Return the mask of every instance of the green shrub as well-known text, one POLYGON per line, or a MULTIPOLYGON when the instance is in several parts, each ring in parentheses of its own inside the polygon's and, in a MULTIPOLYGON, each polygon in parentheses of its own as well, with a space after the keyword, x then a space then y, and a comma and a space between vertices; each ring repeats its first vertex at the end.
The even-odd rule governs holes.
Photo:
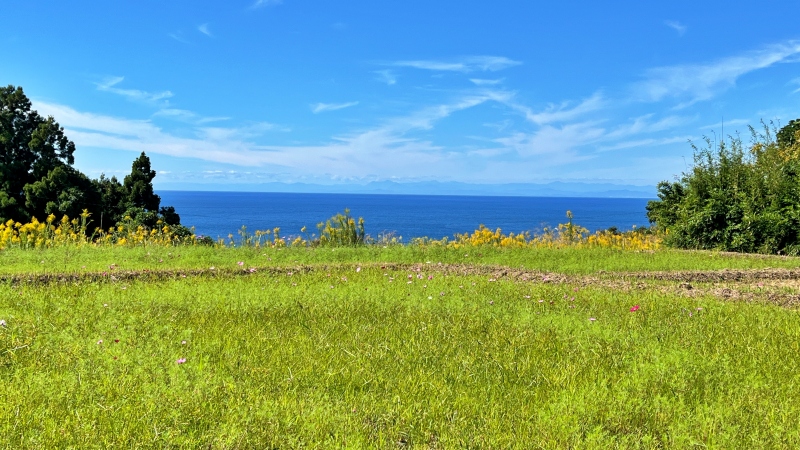
POLYGON ((362 216, 356 221, 350 214, 350 209, 345 209, 343 214, 339 213, 332 217, 324 223, 317 224, 320 234, 320 238, 314 243, 321 246, 356 246, 365 244, 365 237, 364 220, 362 216))
MULTIPOLYGON (((658 184, 658 200, 649 202, 647 206, 648 219, 666 233, 666 244, 680 248, 713 249, 742 252, 781 253, 797 254, 800 244, 800 150, 797 139, 774 139, 775 129, 765 125, 763 134, 751 128, 753 142, 746 150, 739 137, 731 138, 729 143, 723 141, 716 149, 707 138, 705 149, 694 145, 694 167, 677 181, 672 183, 664 181, 658 184)), ((787 136, 791 124, 777 132, 777 136, 787 136)))

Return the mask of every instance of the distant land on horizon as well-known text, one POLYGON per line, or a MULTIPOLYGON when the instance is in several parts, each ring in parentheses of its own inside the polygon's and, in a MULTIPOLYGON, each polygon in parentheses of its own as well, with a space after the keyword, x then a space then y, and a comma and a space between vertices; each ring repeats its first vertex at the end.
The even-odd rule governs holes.
POLYGON ((376 181, 363 184, 333 184, 329 185, 305 183, 232 183, 227 185, 206 183, 158 183, 156 179, 154 183, 156 190, 170 191, 252 192, 297 193, 366 194, 433 195, 496 196, 567 197, 624 198, 656 198, 656 187, 607 183, 560 182, 543 183, 476 184, 457 182, 440 182, 434 181, 401 183, 392 181, 376 181))

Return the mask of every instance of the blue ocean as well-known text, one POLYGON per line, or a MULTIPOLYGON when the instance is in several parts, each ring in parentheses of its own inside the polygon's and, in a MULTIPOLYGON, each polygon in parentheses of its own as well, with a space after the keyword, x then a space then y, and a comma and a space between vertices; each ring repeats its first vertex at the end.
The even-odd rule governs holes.
POLYGON ((309 234, 317 232, 317 224, 348 208, 354 217, 364 217, 366 233, 374 237, 383 234, 401 236, 406 243, 412 238, 425 236, 433 238, 451 237, 457 233, 472 232, 482 224, 492 229, 500 228, 505 232, 539 231, 546 227, 566 222, 566 210, 573 211, 574 223, 594 231, 614 226, 622 230, 648 225, 645 207, 649 199, 627 198, 585 198, 417 195, 273 193, 238 192, 159 191, 162 206, 174 206, 181 217, 182 224, 195 227, 196 233, 214 238, 235 235, 245 225, 250 232, 280 227, 282 236, 295 236, 300 234, 300 229, 305 226, 309 234))

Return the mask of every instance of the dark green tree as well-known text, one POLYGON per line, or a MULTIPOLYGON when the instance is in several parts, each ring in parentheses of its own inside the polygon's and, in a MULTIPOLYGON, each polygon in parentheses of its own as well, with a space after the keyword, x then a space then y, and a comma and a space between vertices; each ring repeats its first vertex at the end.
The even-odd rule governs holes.
POLYGON ((101 174, 100 178, 92 181, 94 189, 98 191, 100 198, 100 215, 94 217, 96 225, 104 229, 114 226, 124 218, 126 212, 131 206, 128 201, 128 195, 123 185, 118 181, 116 177, 106 178, 104 174, 101 174))
POLYGON ((72 218, 77 218, 85 208, 94 218, 100 210, 100 195, 90 179, 82 173, 67 165, 59 165, 39 180, 24 186, 25 198, 25 205, 28 211, 35 215, 41 215, 43 220, 47 215, 53 214, 59 217, 66 215, 72 218))
POLYGON ((0 218, 26 222, 33 215, 26 204, 25 186, 48 176, 51 171, 57 167, 73 164, 75 145, 65 136, 63 128, 52 117, 44 118, 31 108, 31 104, 21 87, 8 86, 0 89, 0 218))
POLYGON ((142 208, 148 211, 158 211, 160 203, 160 197, 154 193, 152 182, 156 175, 156 171, 151 169, 150 160, 143 151, 140 156, 133 162, 130 175, 124 177, 124 187, 127 192, 128 198, 127 200, 131 207, 142 208))
POLYGON ((790 120, 788 124, 779 130, 776 136, 776 139, 779 146, 788 147, 798 144, 798 132, 800 132, 800 119, 796 119, 794 120, 790 120))
POLYGON ((115 177, 109 179, 102 175, 98 180, 91 180, 73 167, 75 146, 64 134, 64 130, 52 117, 44 118, 31 109, 31 103, 20 87, 9 86, 0 89, 0 220, 28 221, 33 217, 43 220, 51 214, 76 218, 86 209, 91 215, 92 227, 108 228, 125 221, 127 225, 143 225, 150 228, 168 224, 181 235, 191 235, 190 230, 180 226, 180 217, 173 207, 160 207, 160 197, 154 193, 152 182, 156 175, 145 152, 133 161, 131 172, 121 184, 115 177))

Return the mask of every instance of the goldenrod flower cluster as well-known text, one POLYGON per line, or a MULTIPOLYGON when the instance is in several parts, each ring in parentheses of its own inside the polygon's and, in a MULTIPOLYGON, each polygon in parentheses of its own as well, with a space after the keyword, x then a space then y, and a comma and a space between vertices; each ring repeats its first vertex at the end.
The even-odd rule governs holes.
POLYGON ((493 231, 482 225, 472 233, 456 234, 453 240, 446 238, 439 240, 434 240, 427 238, 417 238, 412 241, 412 245, 454 248, 489 246, 504 248, 562 248, 566 247, 581 248, 603 248, 642 251, 656 250, 662 247, 662 238, 661 234, 633 229, 622 233, 609 230, 598 231, 592 234, 586 228, 576 225, 572 221, 572 215, 568 210, 567 215, 569 222, 557 225, 554 229, 545 228, 542 234, 534 235, 528 232, 504 234, 500 228, 493 231))
POLYGON ((58 222, 54 214, 49 215, 44 223, 33 217, 29 223, 23 224, 10 220, 4 224, 0 223, 0 249, 15 247, 28 249, 37 248, 48 248, 64 246, 82 246, 86 245, 99 246, 169 246, 181 244, 191 244, 196 242, 194 235, 187 237, 180 237, 175 234, 168 225, 158 222, 159 227, 151 229, 133 223, 130 217, 126 217, 126 221, 116 227, 112 227, 108 230, 96 229, 92 235, 87 232, 89 213, 85 209, 79 218, 71 219, 65 215, 58 222))

